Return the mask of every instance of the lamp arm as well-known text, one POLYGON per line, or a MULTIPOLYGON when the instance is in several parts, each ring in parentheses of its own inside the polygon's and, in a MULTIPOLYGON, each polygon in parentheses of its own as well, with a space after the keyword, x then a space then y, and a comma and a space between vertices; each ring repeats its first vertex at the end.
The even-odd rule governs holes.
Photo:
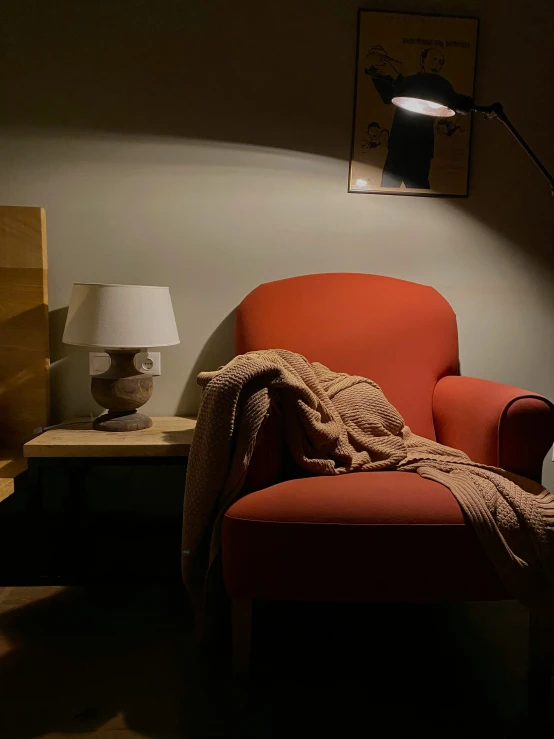
POLYGON ((517 141, 547 180, 550 186, 553 196, 554 194, 554 177, 549 172, 541 161, 514 126, 508 118, 501 103, 496 102, 488 106, 480 106, 472 105, 471 110, 482 113, 490 119, 495 118, 501 121, 512 135, 517 141))

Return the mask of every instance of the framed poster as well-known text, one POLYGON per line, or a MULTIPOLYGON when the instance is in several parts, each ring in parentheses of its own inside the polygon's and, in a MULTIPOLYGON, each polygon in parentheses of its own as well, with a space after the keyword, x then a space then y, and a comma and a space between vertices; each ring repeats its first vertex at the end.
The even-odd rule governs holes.
POLYGON ((397 84, 412 75, 428 74, 440 75, 449 82, 458 94, 473 96, 478 28, 478 19, 395 13, 360 10, 358 20, 356 91, 349 178, 349 192, 439 196, 467 196, 471 129, 471 114, 440 118, 418 114, 395 106, 391 101, 397 84))

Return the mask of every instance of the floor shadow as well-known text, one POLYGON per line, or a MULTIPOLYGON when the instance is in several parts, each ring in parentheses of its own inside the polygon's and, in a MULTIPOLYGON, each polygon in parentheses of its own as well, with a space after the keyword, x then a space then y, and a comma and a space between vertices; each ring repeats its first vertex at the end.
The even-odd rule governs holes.
POLYGON ((32 739, 54 731, 56 736, 142 736, 152 739, 248 739, 317 736, 439 737, 520 736, 524 702, 525 610, 515 604, 444 605, 295 604, 259 603, 255 615, 253 682, 249 693, 237 693, 227 679, 208 680, 201 670, 193 647, 191 614, 182 588, 116 588, 89 589, 13 588, 0 607, 0 673, 2 677, 1 736, 11 739, 32 739))
POLYGON ((234 339, 235 311, 232 311, 217 327, 210 336, 198 356, 187 380, 178 405, 177 415, 196 415, 199 407, 201 390, 197 383, 196 378, 200 372, 215 370, 222 366, 235 356, 234 339))
POLYGON ((40 599, 40 588, 37 595, 29 595, 33 589, 11 589, 14 594, 19 590, 33 601, 0 615, 0 643, 4 649, 9 643, 9 650, 0 657, 0 673, 2 677, 2 711, 0 717, 0 735, 10 739, 28 739, 52 732, 94 736, 115 733, 124 726, 136 727, 144 737, 160 738, 181 736, 184 721, 177 706, 187 704, 189 717, 196 716, 187 699, 193 674, 194 654, 190 612, 181 586, 173 588, 139 588, 59 589, 51 596, 40 599))

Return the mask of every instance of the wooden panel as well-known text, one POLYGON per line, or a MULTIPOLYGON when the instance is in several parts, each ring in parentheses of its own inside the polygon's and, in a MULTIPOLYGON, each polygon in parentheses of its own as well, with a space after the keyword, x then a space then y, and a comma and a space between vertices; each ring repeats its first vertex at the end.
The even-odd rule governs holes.
POLYGON ((196 422, 194 417, 154 417, 152 428, 130 432, 109 432, 93 430, 90 421, 72 419, 61 426, 48 431, 25 444, 24 453, 26 458, 39 457, 143 457, 188 456, 196 422))
POLYGON ((18 457, 16 458, 12 458, 0 459, 0 502, 8 497, 14 492, 15 482, 15 478, 22 472, 26 470, 27 466, 27 461, 22 457, 18 457))
POLYGON ((45 214, 42 208, 0 206, 0 449, 4 458, 9 450, 17 457, 21 456, 23 444, 33 437, 35 427, 47 425, 49 412, 49 371, 47 267, 45 214))

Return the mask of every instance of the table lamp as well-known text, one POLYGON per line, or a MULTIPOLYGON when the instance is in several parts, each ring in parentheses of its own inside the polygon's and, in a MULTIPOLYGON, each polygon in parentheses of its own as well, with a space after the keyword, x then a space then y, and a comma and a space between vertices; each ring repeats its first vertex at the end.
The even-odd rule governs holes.
POLYGON ((153 377, 139 371, 133 362, 136 354, 149 348, 176 345, 179 341, 169 288, 148 286, 77 283, 73 286, 63 340, 67 344, 101 349, 107 352, 111 360, 110 368, 102 374, 92 377, 91 384, 92 397, 108 411, 94 420, 93 429, 117 432, 145 429, 152 425, 152 419, 136 410, 149 400, 153 391, 153 377))
POLYGON ((554 178, 548 171, 505 114, 502 104, 497 102, 487 106, 479 106, 474 104, 473 98, 456 93, 450 83, 439 75, 431 73, 419 73, 402 79, 395 87, 392 103, 401 108, 420 114, 437 117, 450 117, 458 113, 466 115, 472 112, 479 112, 490 118, 496 118, 502 122, 522 147, 549 183, 552 192, 554 195, 554 178))

